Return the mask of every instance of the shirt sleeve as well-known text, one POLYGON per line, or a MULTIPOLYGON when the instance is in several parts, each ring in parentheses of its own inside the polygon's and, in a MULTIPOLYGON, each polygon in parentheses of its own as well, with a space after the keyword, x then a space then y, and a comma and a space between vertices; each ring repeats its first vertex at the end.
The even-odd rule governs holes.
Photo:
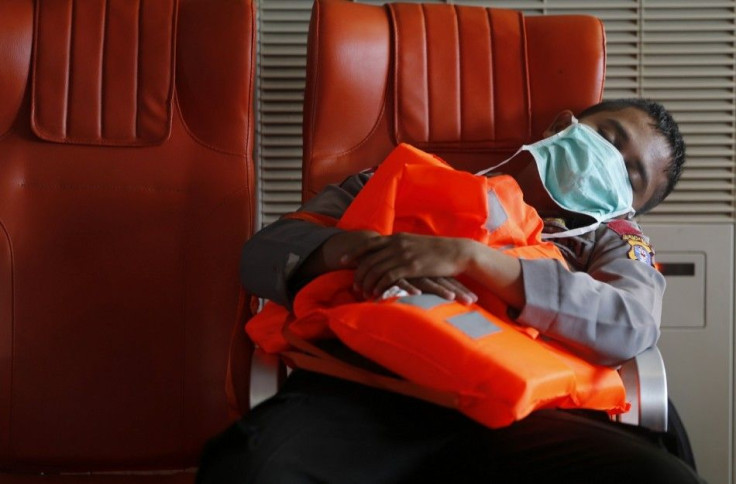
MULTIPOLYGON (((606 226, 602 226, 596 233, 597 238, 581 271, 568 271, 557 260, 521 260, 526 303, 517 318, 518 322, 535 328, 545 335, 561 342, 588 361, 609 366, 617 365, 654 345, 659 337, 662 301, 665 285, 664 276, 653 267, 651 258, 643 261, 632 256, 634 247, 625 238, 606 226)), ((580 267, 580 260, 570 260, 570 267, 580 267)), ((637 241, 646 241, 641 237, 637 237, 637 241)))
MULTIPOLYGON (((241 282, 246 290, 260 297, 266 298, 290 308, 294 296, 293 289, 300 286, 300 281, 290 280, 291 276, 311 254, 340 229, 333 227, 327 227, 303 220, 290 218, 282 218, 258 231, 246 244, 242 251, 240 265, 241 282)), ((339 219, 348 206, 362 188, 370 175, 361 173, 348 178, 339 185, 330 185, 302 206, 299 210, 332 218, 339 219)))

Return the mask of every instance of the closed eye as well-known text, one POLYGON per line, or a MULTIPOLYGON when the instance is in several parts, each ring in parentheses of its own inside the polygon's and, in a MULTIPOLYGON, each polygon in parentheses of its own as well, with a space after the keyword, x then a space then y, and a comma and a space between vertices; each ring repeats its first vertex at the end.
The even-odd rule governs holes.
MULTIPOLYGON (((633 191, 637 191, 637 185, 641 185, 641 177, 639 172, 636 168, 631 166, 629 162, 625 160, 628 177, 628 179, 633 191)), ((598 133, 618 150, 623 155, 620 141, 620 137, 617 136, 609 130, 602 127, 598 129, 598 133)))
POLYGON ((634 191, 635 187, 634 178, 637 176, 633 175, 632 174, 632 170, 627 163, 626 170, 627 168, 628 179, 631 186, 634 191))
POLYGON ((615 137, 609 131, 599 127, 598 132, 599 134, 610 143, 620 152, 621 152, 621 147, 617 137, 615 137))

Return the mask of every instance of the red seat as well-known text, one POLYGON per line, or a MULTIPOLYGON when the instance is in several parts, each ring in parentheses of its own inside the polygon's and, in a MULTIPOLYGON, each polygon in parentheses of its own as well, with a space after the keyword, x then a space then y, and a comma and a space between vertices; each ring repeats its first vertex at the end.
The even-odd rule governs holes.
MULTIPOLYGON (((571 15, 525 16, 518 11, 446 4, 393 3, 382 6, 362 4, 344 0, 316 0, 310 24, 304 112, 302 199, 307 200, 327 185, 381 162, 398 143, 406 142, 438 155, 458 168, 474 172, 496 164, 513 154, 520 145, 538 140, 560 110, 569 109, 577 113, 601 100, 605 75, 606 45, 602 21, 592 16, 571 15)), ((633 406, 631 411, 619 417, 622 421, 660 431, 667 429, 667 388, 661 356, 655 346, 624 364, 620 370, 633 406)), ((276 366, 256 352, 253 367, 276 366)), ((260 383, 258 395, 266 396, 276 386, 260 383)))
POLYGON ((225 396, 228 349, 232 340, 235 361, 246 361, 242 325, 248 310, 239 301, 238 257, 243 243, 252 234, 254 189, 252 157, 253 125, 252 106, 255 39, 253 1, 176 0, 136 1, 120 0, 50 1, 6 0, 0 3, 0 326, 0 481, 30 483, 60 473, 94 473, 56 477, 62 482, 192 482, 194 474, 178 470, 195 468, 203 443, 231 421, 225 396))
POLYGON ((436 154, 460 168, 477 171, 509 156, 523 143, 538 139, 557 113, 564 109, 581 110, 601 100, 605 70, 605 39, 602 23, 592 16, 526 16, 516 11, 444 4, 392 4, 376 6, 340 0, 317 0, 313 10, 308 47, 308 66, 304 114, 303 198, 310 198, 325 185, 377 164, 400 142, 406 142, 436 154))

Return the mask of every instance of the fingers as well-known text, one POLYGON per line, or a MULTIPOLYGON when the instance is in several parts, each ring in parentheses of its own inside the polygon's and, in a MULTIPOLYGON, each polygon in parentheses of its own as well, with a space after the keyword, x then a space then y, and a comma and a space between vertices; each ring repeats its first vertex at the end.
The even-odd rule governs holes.
POLYGON ((372 257, 375 260, 362 260, 355 273, 355 279, 356 289, 360 287, 366 297, 378 296, 401 279, 405 279, 411 276, 410 272, 394 257, 389 254, 382 260, 378 260, 379 253, 372 257))
POLYGON ((449 300, 455 300, 463 304, 471 304, 477 301, 477 295, 471 291, 461 283, 455 279, 450 277, 443 277, 427 278, 410 279, 411 283, 424 293, 434 294, 449 300))
POLYGON ((477 302, 478 298, 476 294, 470 290, 456 279, 451 277, 442 277, 436 282, 448 290, 454 292, 457 301, 463 304, 471 304, 477 302))
MULTIPOLYGON (((457 280, 451 277, 419 277, 410 279, 401 278, 397 280, 389 287, 395 286, 404 290, 411 295, 428 294, 433 294, 451 301, 454 300, 462 304, 468 305, 477 302, 478 296, 457 280)), ((372 294, 365 294, 366 299, 372 298, 372 294)), ((384 294, 385 290, 380 293, 384 294)))
POLYGON ((365 251, 365 255, 358 260, 355 276, 355 289, 363 291, 365 297, 377 296, 402 278, 410 278, 417 274, 411 274, 412 264, 406 264, 410 259, 395 238, 385 237, 381 242, 372 244, 373 251, 365 251))
POLYGON ((406 279, 402 278, 396 281, 396 285, 407 292, 411 295, 417 295, 422 294, 422 290, 420 289, 414 284, 406 279))
POLYGON ((440 282, 440 280, 445 278, 433 278, 423 277, 410 280, 414 285, 424 293, 429 294, 433 294, 446 299, 451 300, 456 299, 456 292, 445 284, 440 282))

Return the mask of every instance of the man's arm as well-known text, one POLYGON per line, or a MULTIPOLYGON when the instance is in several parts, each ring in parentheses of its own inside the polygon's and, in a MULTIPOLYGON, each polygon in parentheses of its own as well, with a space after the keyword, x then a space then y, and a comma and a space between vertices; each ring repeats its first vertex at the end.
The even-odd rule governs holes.
MULTIPOLYGON (((381 235, 371 231, 344 231, 334 227, 326 227, 294 217, 284 217, 255 234, 245 245, 241 259, 241 279, 245 288, 257 295, 289 307, 297 290, 318 275, 335 270, 355 267, 355 263, 342 258, 352 247, 361 246, 371 240, 381 240, 381 235)), ((299 211, 320 216, 306 218, 339 219, 360 190, 370 178, 370 174, 363 173, 348 178, 340 185, 331 185, 301 207, 299 211)), ((411 294, 430 293, 449 299, 455 299, 463 303, 472 303, 478 299, 475 294, 453 278, 439 278, 420 277, 413 279, 402 279, 391 282, 411 294)))
MULTIPOLYGON (((325 242, 332 237, 345 232, 337 228, 321 226, 311 222, 290 218, 283 218, 258 231, 245 245, 242 252, 240 266, 241 282, 248 291, 290 308, 295 290, 301 283, 310 280, 313 276, 328 270, 324 246, 325 242)), ((304 204, 300 211, 314 213, 335 219, 339 218, 369 178, 368 174, 360 174, 348 178, 339 185, 330 185, 316 197, 304 204)))
MULTIPOLYGON (((557 261, 548 259, 525 260, 516 258, 467 239, 424 236, 403 234, 370 241, 352 251, 350 256, 359 259, 355 282, 364 290, 374 294, 379 293, 396 278, 424 276, 453 276, 463 273, 493 292, 518 312, 517 322, 539 329, 543 334, 567 345, 574 352, 592 362, 608 365, 617 365, 655 344, 658 337, 664 278, 651 264, 630 259, 632 247, 623 237, 603 225, 595 234, 589 234, 593 247, 585 256, 585 272, 570 272, 557 261)), ((580 260, 571 260, 571 266, 580 267, 580 260)))
MULTIPOLYGON (((665 285, 664 277, 648 262, 631 259, 632 246, 624 237, 603 224, 594 235, 594 244, 580 272, 570 272, 553 260, 521 260, 526 303, 517 319, 520 323, 534 327, 544 334, 569 346, 572 350, 590 361, 607 365, 616 365, 635 356, 655 344, 659 336, 662 301, 665 285)), ((571 266, 576 267, 575 261, 570 260, 571 266)))

